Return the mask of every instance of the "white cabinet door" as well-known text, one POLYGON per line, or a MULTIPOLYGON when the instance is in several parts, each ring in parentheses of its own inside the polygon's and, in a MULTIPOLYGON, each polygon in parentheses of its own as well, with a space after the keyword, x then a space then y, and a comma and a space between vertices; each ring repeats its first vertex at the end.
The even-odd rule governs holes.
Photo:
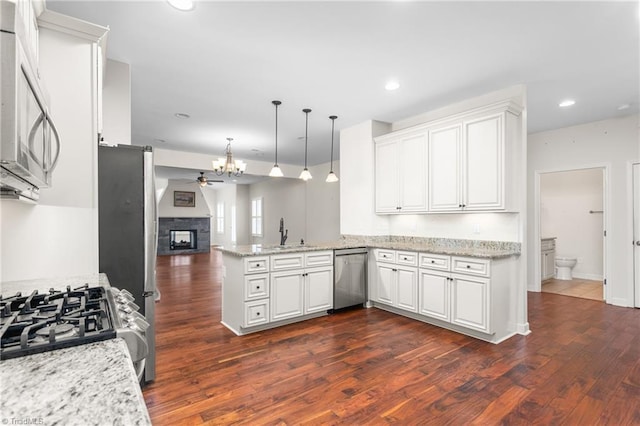
POLYGON ((303 315, 303 306, 304 282, 303 271, 299 270, 292 270, 292 271, 272 273, 270 278, 271 302, 271 322, 303 315))
POLYGON ((428 181, 429 185, 428 196, 429 201, 428 205, 429 211, 445 211, 460 210, 462 206, 461 181, 461 125, 456 125, 451 127, 447 127, 430 131, 428 145, 428 181))
POLYGON ((398 266, 396 271, 397 277, 396 276, 397 284, 396 283, 397 291, 397 299, 396 307, 413 312, 417 312, 418 308, 418 303, 417 268, 407 268, 398 266))
POLYGON ((398 159, 398 146, 395 140, 386 142, 376 143, 375 148, 375 195, 376 213, 398 213, 399 199, 398 188, 399 182, 398 159))
POLYGON ((333 268, 321 268, 307 269, 305 272, 305 314, 308 314, 320 311, 325 311, 333 308, 333 268))
POLYGON ((449 275, 427 270, 420 270, 419 278, 419 313, 428 316, 445 321, 450 322, 451 318, 450 314, 449 279, 449 275))
POLYGON ((395 301, 396 283, 396 273, 393 266, 394 265, 380 264, 377 267, 377 273, 376 282, 377 290, 376 301, 387 304, 394 305, 395 301))
POLYGON ((465 210, 495 210, 504 209, 504 147, 503 114, 498 114, 464 123, 465 139, 463 157, 463 186, 464 190, 463 197, 465 210))
POLYGON ((554 278, 555 274, 555 251, 543 251, 542 254, 541 264, 542 266, 542 279, 544 280, 554 278))
POLYGON ((400 148, 399 163, 396 167, 399 171, 399 191, 400 195, 399 212, 426 212, 427 208, 427 174, 426 159, 427 139, 425 133, 400 140, 400 148))
POLYGON ((489 311, 490 313, 490 280, 482 278, 453 274, 451 284, 452 309, 451 322, 455 324, 487 333, 491 333, 489 311))

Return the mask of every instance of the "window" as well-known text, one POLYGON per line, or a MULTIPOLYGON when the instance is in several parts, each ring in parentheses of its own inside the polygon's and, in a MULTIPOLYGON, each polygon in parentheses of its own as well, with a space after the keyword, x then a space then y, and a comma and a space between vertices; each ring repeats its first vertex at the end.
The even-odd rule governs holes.
POLYGON ((217 203, 216 208, 216 232, 220 234, 224 234, 224 203, 217 203))
POLYGON ((263 234, 262 227, 263 223, 262 210, 262 198, 256 198, 251 201, 251 228, 252 236, 256 236, 261 237, 263 234))
POLYGON ((230 217, 231 225, 231 240, 234 245, 237 241, 236 226, 236 206, 232 204, 231 209, 231 219, 230 217))

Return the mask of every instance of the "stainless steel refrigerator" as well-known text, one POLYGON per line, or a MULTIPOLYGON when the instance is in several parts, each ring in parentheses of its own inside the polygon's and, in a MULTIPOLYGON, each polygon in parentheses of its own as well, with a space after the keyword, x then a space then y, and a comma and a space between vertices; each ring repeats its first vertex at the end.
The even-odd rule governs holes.
POLYGON ((108 146, 100 145, 98 151, 99 227, 99 271, 106 274, 112 286, 129 291, 135 298, 135 302, 151 326, 145 331, 150 354, 146 359, 144 382, 155 380, 155 327, 154 322, 156 297, 157 293, 155 276, 157 244, 157 216, 155 194, 153 153, 151 147, 145 147, 129 145, 108 146))

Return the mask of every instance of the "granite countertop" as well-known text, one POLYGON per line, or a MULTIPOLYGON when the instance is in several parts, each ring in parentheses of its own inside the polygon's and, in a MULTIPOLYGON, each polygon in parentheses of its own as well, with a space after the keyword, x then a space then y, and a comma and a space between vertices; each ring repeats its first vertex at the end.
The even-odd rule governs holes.
MULTIPOLYGON (((0 422, 4 424, 83 425, 151 425, 150 419, 126 344, 121 338, 107 340, 0 361, 0 382, 2 386, 2 395, 0 399, 0 422)), ((70 277, 6 282, 0 283, 0 291, 5 297, 21 292, 24 296, 36 290, 46 293, 50 287, 61 291, 68 285, 74 288, 87 284, 91 286, 110 286, 105 274, 93 274, 70 277)))
POLYGON ((0 362, 0 380, 3 390, 0 400, 0 420, 4 424, 14 424, 28 418, 32 424, 55 425, 151 425, 145 403, 124 340, 117 338, 108 340, 6 360, 0 362))
POLYGON ((520 244, 511 242, 484 241, 436 238, 402 237, 361 237, 343 236, 341 239, 329 242, 285 245, 284 248, 276 245, 241 245, 226 247, 216 247, 215 249, 230 255, 241 257, 327 250, 362 247, 423 252, 438 254, 462 256, 495 259, 508 257, 520 254, 520 244))
POLYGON ((540 239, 542 240, 540 241, 550 240, 554 240, 558 238, 556 237, 544 237, 540 239))

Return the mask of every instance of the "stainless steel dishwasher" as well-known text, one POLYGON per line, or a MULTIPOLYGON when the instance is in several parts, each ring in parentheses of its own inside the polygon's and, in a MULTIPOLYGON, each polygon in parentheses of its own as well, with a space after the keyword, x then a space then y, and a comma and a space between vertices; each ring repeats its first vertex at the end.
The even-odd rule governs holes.
POLYGON ((334 310, 357 305, 365 305, 367 294, 367 248, 352 248, 350 249, 338 249, 334 251, 334 310))

